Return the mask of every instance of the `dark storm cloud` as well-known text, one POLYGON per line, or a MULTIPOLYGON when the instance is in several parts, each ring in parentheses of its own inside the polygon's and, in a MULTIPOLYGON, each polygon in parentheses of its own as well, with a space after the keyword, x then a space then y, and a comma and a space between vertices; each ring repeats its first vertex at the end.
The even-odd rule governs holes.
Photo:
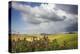
POLYGON ((78 23, 76 22, 77 23, 73 24, 65 29, 67 30, 65 31, 78 31, 78 23))
POLYGON ((22 17, 21 18, 26 22, 29 24, 33 24, 25 28, 27 29, 24 30, 28 30, 26 31, 31 33, 32 32, 37 32, 52 33, 63 32, 68 31, 66 32, 73 31, 77 31, 78 27, 77 29, 78 25, 77 26, 78 22, 78 16, 77 18, 78 10, 78 6, 76 5, 67 5, 63 4, 65 5, 61 4, 55 4, 57 5, 53 4, 42 4, 38 6, 33 5, 33 6, 30 4, 31 5, 27 4, 29 5, 25 5, 18 3, 13 3, 12 7, 17 10, 20 10, 21 11, 21 15, 22 17))
POLYGON ((47 19, 49 21, 64 21, 66 18, 66 16, 61 16, 63 17, 58 16, 57 13, 51 12, 50 14, 48 13, 49 14, 45 13, 45 15, 42 15, 38 18, 42 18, 43 20, 47 19))
POLYGON ((61 9, 69 13, 74 14, 78 14, 78 5, 70 5, 66 4, 68 5, 64 4, 65 5, 62 4, 58 5, 60 4, 56 4, 56 8, 61 9))

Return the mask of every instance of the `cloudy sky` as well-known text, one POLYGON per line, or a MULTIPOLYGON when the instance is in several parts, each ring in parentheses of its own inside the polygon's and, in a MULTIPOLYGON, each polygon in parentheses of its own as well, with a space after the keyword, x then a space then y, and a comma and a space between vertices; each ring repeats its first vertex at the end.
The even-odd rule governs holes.
POLYGON ((77 26, 78 28, 78 6, 76 5, 60 4, 46 3, 39 3, 25 2, 12 2, 11 4, 13 5, 9 8, 11 8, 11 29, 12 33, 18 33, 16 32, 23 33, 30 33, 28 34, 33 33, 51 33, 49 34, 53 33, 66 32, 74 31, 77 31, 78 30, 77 26))

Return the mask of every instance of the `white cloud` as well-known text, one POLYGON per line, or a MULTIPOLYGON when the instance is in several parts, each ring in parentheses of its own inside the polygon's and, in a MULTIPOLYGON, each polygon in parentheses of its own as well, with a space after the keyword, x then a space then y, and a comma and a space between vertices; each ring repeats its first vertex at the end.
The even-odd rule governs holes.
POLYGON ((32 24, 32 25, 25 27, 26 32, 30 33, 30 32, 34 33, 32 32, 38 32, 43 33, 41 32, 48 33, 62 32, 66 31, 66 28, 72 26, 70 25, 74 25, 77 21, 77 15, 74 15, 66 12, 60 9, 55 10, 56 6, 55 4, 42 4, 39 6, 32 7, 29 5, 25 5, 18 3, 13 2, 12 5, 13 8, 21 11, 21 15, 23 20, 28 23, 31 24, 32 24))

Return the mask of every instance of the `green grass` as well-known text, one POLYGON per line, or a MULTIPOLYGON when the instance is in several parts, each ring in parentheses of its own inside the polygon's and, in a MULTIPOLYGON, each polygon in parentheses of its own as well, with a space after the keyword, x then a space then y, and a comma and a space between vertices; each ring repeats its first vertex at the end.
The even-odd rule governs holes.
POLYGON ((57 34, 54 36, 55 35, 52 36, 51 34, 51 38, 56 39, 57 39, 58 42, 61 46, 63 44, 63 40, 64 41, 68 42, 66 43, 68 48, 72 48, 70 49, 75 48, 77 48, 78 44, 78 34, 76 33, 72 34, 57 34))
MULTIPOLYGON (((21 40, 15 41, 14 43, 16 43, 17 44, 12 46, 12 52, 32 52, 33 51, 65 50, 65 49, 77 49, 78 48, 78 34, 77 33, 72 33, 70 34, 70 33, 67 33, 67 34, 50 34, 50 35, 48 35, 48 39, 46 40, 43 38, 44 36, 41 35, 35 35, 35 37, 37 37, 37 38, 39 37, 44 40, 35 40, 35 41, 30 38, 33 38, 33 35, 32 36, 31 35, 29 36, 29 35, 20 35, 20 36, 15 35, 15 36, 12 36, 12 39, 15 39, 16 38, 16 40, 17 40, 17 38, 21 38, 21 40), (37 44, 39 44, 39 47, 33 47, 36 46, 37 44), (45 42, 49 42, 48 44, 45 44, 45 42), (31 41, 28 41, 28 39, 31 40, 31 41), (24 40, 24 38, 27 38, 24 40), (32 44, 32 43, 35 43, 35 44, 32 44), (45 47, 46 45, 47 47, 45 47), (41 43, 43 43, 41 44, 41 43), (23 38, 23 39, 22 38, 23 38), (49 39, 49 40, 48 39, 49 39), (48 40, 48 41, 47 41, 48 40), (31 41, 32 41, 32 42, 31 41)), ((12 43, 13 43, 13 42, 12 43)))

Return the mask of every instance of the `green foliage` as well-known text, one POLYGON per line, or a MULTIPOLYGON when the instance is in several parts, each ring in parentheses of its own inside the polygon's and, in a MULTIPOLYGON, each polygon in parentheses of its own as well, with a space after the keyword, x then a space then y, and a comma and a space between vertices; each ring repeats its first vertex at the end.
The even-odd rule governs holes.
POLYGON ((69 49, 76 49, 78 46, 78 37, 76 36, 79 36, 75 33, 76 34, 64 34, 53 36, 51 37, 55 38, 51 41, 53 42, 50 41, 49 36, 42 36, 44 37, 39 40, 35 39, 38 37, 33 37, 32 41, 33 40, 32 42, 31 42, 25 39, 27 38, 25 38, 22 40, 18 39, 18 41, 14 41, 13 39, 12 44, 12 52, 15 52, 13 53, 18 52, 28 52, 41 51, 55 50, 69 49))

